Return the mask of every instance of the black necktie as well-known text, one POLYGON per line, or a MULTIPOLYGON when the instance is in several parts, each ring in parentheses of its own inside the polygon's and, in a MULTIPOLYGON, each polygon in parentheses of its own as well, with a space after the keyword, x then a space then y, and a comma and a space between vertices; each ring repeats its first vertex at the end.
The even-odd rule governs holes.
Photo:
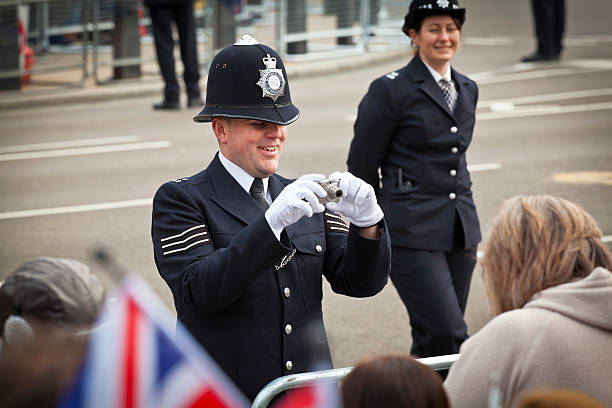
POLYGON ((250 194, 257 204, 261 209, 264 213, 269 207, 269 205, 263 193, 264 189, 263 188, 263 181, 259 178, 255 178, 251 186, 250 190, 250 194))

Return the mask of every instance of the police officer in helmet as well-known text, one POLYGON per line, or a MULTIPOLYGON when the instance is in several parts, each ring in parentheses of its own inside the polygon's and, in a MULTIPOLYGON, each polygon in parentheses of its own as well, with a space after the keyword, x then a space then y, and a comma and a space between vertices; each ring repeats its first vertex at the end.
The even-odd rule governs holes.
POLYGON ((337 183, 344 193, 337 202, 319 203, 327 191, 319 184, 326 176, 312 173, 293 180, 275 174, 288 132, 286 126, 298 118, 299 111, 292 102, 285 68, 279 54, 249 36, 244 36, 237 43, 222 50, 213 59, 208 78, 206 105, 194 119, 198 122, 210 122, 220 149, 206 169, 192 176, 167 182, 158 189, 153 202, 152 236, 156 266, 172 291, 178 318, 248 397, 252 400, 268 382, 279 376, 312 370, 314 363, 332 365, 326 339, 323 353, 308 331, 313 330, 325 336, 322 315, 322 275, 326 278, 335 292, 356 297, 373 296, 386 285, 390 266, 390 244, 383 215, 371 186, 349 173, 334 173, 327 178, 337 183))

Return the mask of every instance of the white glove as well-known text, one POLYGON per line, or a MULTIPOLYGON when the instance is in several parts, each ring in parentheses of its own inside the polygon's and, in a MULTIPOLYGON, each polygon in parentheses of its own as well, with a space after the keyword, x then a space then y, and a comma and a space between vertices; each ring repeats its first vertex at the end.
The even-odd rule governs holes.
POLYGON ((338 212, 347 217, 352 224, 359 227, 365 227, 372 226, 379 222, 384 216, 383 212, 377 202, 375 192, 372 186, 348 172, 334 172, 329 177, 329 181, 338 182, 343 194, 338 203, 330 202, 325 204, 326 208, 331 211, 338 212))
POLYGON ((309 217, 316 213, 324 212, 325 207, 319 203, 317 196, 324 197, 327 193, 316 181, 324 180, 325 176, 321 174, 310 174, 302 176, 284 188, 278 196, 272 203, 265 213, 265 217, 278 240, 284 228, 296 222, 305 215, 309 217))

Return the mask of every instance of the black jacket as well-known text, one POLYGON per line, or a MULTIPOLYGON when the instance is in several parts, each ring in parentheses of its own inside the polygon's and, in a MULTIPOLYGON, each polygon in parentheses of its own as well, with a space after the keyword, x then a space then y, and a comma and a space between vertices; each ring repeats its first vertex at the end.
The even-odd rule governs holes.
POLYGON ((481 240, 479 222, 472 196, 470 175, 467 169, 465 153, 471 141, 474 126, 478 89, 476 83, 453 69, 451 75, 458 92, 458 99, 454 114, 446 105, 442 92, 419 57, 415 57, 404 68, 376 79, 360 103, 348 160, 348 171, 373 185, 387 221, 393 245, 417 249, 450 251, 452 247, 455 213, 460 217, 463 226, 466 249, 475 245, 481 240), (378 167, 382 173, 382 189, 379 185, 378 167))
MULTIPOLYGON (((314 363, 322 361, 332 366, 326 339, 318 349, 312 340, 312 332, 324 333, 322 314, 322 274, 335 292, 358 297, 373 296, 386 285, 390 266, 390 245, 384 222, 380 222, 384 233, 378 241, 365 239, 335 215, 327 212, 303 218, 283 231, 279 242, 255 202, 226 170, 216 156, 207 169, 191 177, 168 182, 161 186, 154 198, 152 233, 156 265, 172 291, 178 318, 249 398, 253 399, 263 386, 279 376, 312 370, 314 363)), ((270 193, 274 199, 291 180, 273 174, 269 180, 270 193)))

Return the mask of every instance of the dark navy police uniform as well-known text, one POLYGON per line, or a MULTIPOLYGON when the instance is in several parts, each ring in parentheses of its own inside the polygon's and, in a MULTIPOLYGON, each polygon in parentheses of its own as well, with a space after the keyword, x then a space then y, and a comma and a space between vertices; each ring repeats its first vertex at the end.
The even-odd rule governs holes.
MULTIPOLYGON (((217 155, 207 169, 191 177, 168 182, 161 186, 154 198, 152 233, 156 265, 172 291, 178 318, 248 397, 252 400, 268 382, 280 376, 312 370, 314 363, 327 362, 331 369, 331 357, 326 343, 321 356, 320 346, 309 341, 306 329, 324 332, 322 316, 322 275, 326 278, 336 293, 359 297, 375 295, 386 284, 390 258, 389 238, 382 220, 382 238, 375 240, 365 239, 337 215, 327 212, 303 218, 284 229, 279 242, 256 203, 223 166, 217 155)), ((269 179, 269 190, 273 200, 291 180, 273 174, 269 179)))
POLYGON ((452 69, 451 76, 458 93, 457 105, 452 113, 444 99, 442 91, 418 55, 404 68, 376 79, 359 105, 358 116, 354 126, 354 136, 348 158, 348 171, 373 185, 387 221, 392 243, 392 263, 391 278, 409 312, 413 338, 412 354, 422 357, 455 353, 468 334, 463 318, 472 273, 476 260, 476 245, 481 239, 478 217, 472 196, 470 176, 467 167, 465 153, 472 139, 478 91, 476 83, 452 69), (379 167, 382 177, 379 181, 379 167))

